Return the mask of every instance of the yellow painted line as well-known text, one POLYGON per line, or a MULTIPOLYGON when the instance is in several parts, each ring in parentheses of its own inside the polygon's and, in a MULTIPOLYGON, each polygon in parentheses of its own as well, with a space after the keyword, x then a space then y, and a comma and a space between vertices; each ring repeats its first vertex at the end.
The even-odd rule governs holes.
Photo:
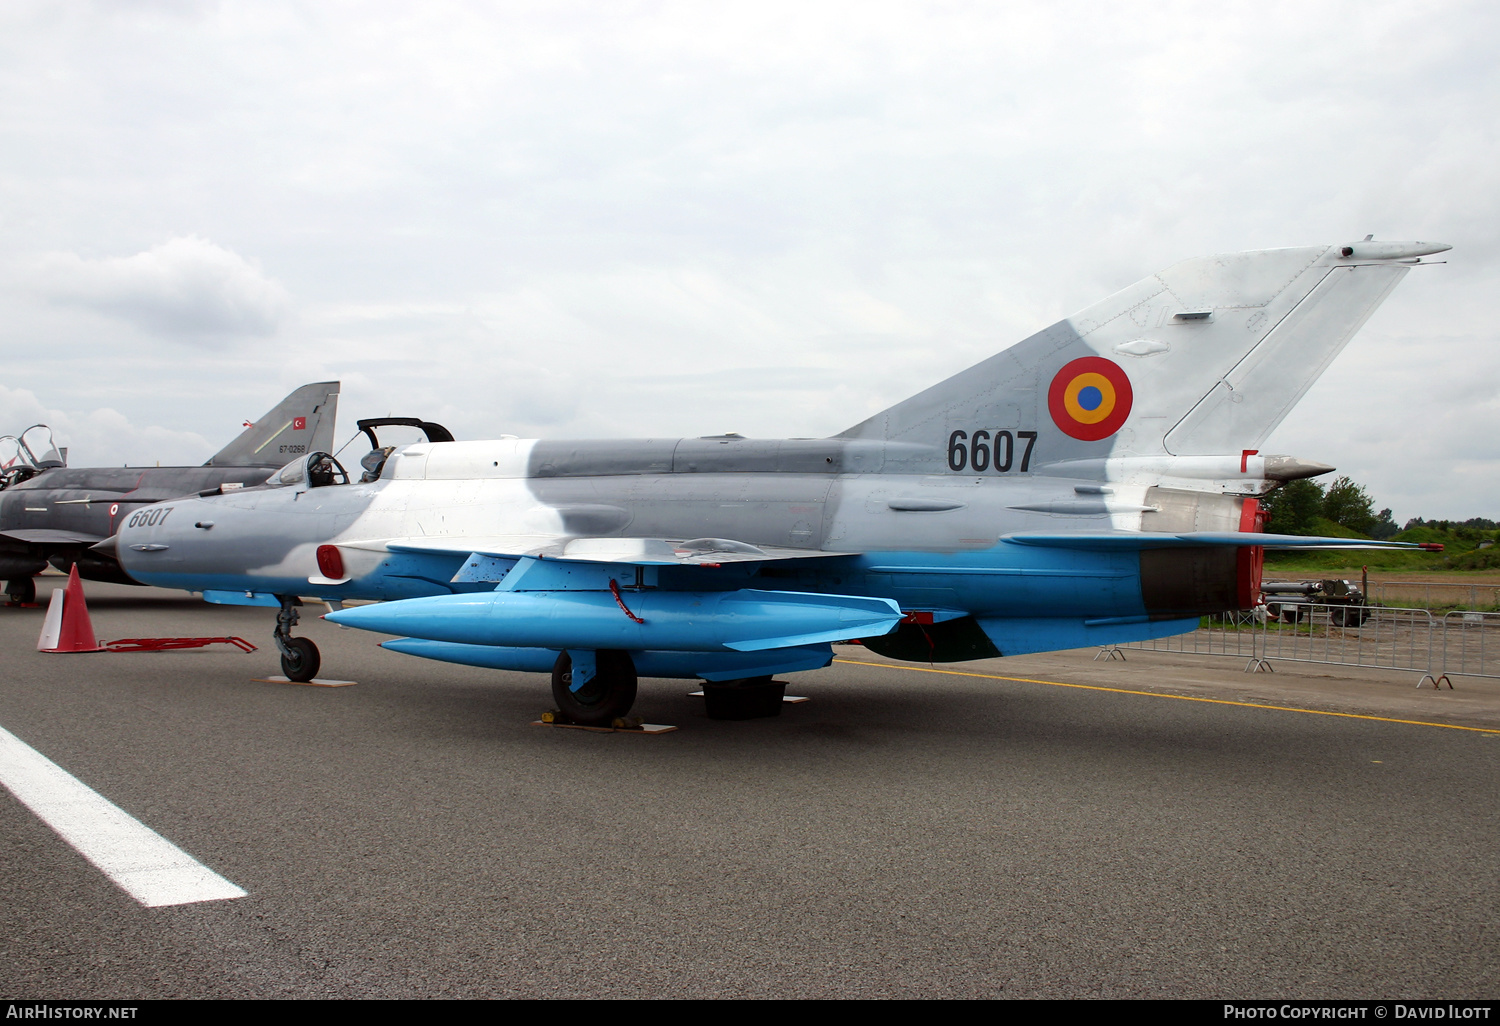
POLYGON ((1500 734, 1500 730, 1441 723, 1271 705, 1191 696, 1185 696, 1118 688, 1005 676, 886 663, 878 663, 845 659, 834 659, 838 663, 892 669, 1028 683, 1133 695, 1252 708, 1415 725, 1480 732, 1493 735, 1500 734))

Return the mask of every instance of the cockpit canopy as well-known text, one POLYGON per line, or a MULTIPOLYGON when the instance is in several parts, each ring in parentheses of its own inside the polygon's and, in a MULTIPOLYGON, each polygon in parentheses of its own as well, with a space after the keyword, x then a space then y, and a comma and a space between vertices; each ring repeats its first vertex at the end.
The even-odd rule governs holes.
POLYGON ((268 487, 295 487, 312 488, 349 483, 349 477, 342 465, 329 453, 318 451, 299 458, 284 466, 270 476, 264 484, 268 487))
POLYGON ((28 428, 19 436, 9 435, 0 437, 0 489, 28 479, 46 470, 66 466, 66 453, 55 445, 50 427, 44 424, 37 424, 28 428))
MULTIPOLYGON (((400 445, 382 445, 375 429, 410 428, 421 432, 428 442, 452 442, 454 437, 447 429, 436 423, 413 418, 386 417, 358 421, 358 429, 369 438, 372 448, 359 462, 362 469, 361 483, 368 483, 379 479, 389 457, 404 446, 400 445)), ((292 461, 271 475, 265 482, 265 487, 287 487, 312 488, 350 483, 350 479, 344 468, 333 455, 319 450, 292 461)))
POLYGON ((0 436, 0 471, 10 470, 12 468, 31 464, 25 457, 18 438, 12 434, 5 436, 0 436))
POLYGON ((359 420, 356 427, 369 438, 371 449, 359 462, 363 472, 359 482, 369 483, 380 479, 389 457, 410 442, 401 441, 402 432, 396 431, 397 444, 383 444, 375 429, 384 430, 391 427, 414 429, 422 434, 428 442, 451 442, 455 439, 449 430, 437 423, 414 418, 386 417, 359 420))
POLYGON ((33 465, 40 470, 64 467, 66 463, 65 454, 55 446, 50 426, 43 424, 36 424, 26 429, 19 438, 20 446, 33 465))

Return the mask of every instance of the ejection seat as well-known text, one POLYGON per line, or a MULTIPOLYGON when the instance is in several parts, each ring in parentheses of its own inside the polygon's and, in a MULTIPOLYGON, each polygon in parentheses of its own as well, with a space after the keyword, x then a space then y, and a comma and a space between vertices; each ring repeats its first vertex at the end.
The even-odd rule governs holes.
POLYGON ((343 466, 328 452, 316 451, 287 464, 270 476, 265 482, 266 486, 274 488, 297 487, 316 488, 349 483, 349 477, 343 466))

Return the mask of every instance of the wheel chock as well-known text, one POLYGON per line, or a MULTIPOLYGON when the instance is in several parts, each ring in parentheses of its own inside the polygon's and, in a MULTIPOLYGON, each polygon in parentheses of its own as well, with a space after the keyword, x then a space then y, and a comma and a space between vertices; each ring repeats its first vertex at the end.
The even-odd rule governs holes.
POLYGON ((251 682, 262 683, 286 684, 333 688, 352 686, 358 682, 347 680, 342 680, 315 678, 308 682, 292 681, 284 676, 277 675, 264 678, 253 678, 251 682))
POLYGON ((540 718, 530 725, 574 729, 595 732, 617 732, 655 735, 677 731, 679 727, 672 725, 643 723, 640 718, 617 718, 611 726, 599 726, 573 723, 564 719, 559 711, 551 710, 542 714, 540 718))

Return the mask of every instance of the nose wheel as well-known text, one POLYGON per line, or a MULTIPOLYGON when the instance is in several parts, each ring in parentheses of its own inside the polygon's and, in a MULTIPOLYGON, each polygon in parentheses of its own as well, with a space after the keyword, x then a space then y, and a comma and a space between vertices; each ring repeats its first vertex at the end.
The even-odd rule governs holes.
POLYGON ((316 644, 309 639, 293 637, 287 640, 287 651, 282 653, 280 660, 283 673, 289 680, 304 683, 311 681, 316 675, 320 667, 320 654, 316 644))
POLYGON ((281 608, 278 612, 274 639, 281 656, 280 661, 283 674, 290 681, 305 683, 312 681, 320 668, 321 660, 318 648, 310 639, 293 637, 290 630, 298 624, 300 617, 296 607, 298 599, 284 596, 280 598, 281 608))

